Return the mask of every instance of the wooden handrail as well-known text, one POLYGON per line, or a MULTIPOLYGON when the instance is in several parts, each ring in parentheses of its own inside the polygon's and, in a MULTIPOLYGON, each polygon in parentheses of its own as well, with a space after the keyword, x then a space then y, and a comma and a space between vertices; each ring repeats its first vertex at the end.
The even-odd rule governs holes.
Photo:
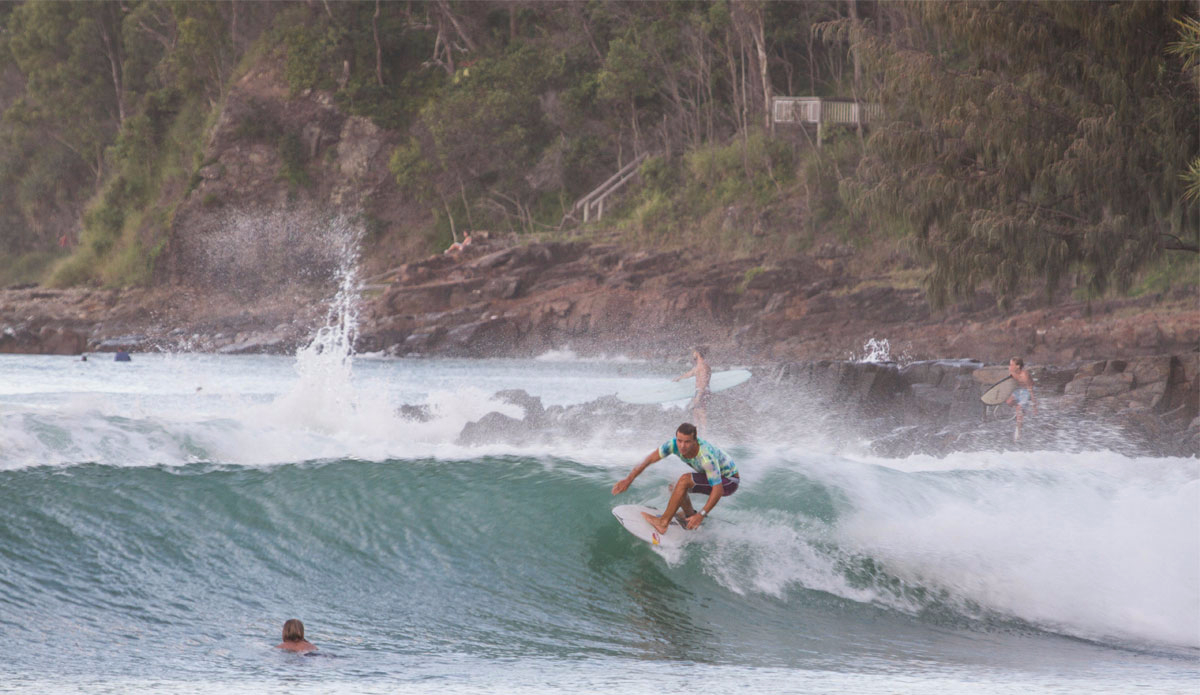
POLYGON ((585 196, 577 200, 573 209, 577 210, 583 207, 583 221, 587 223, 589 215, 589 209, 592 204, 598 202, 597 197, 601 202, 611 193, 621 187, 637 173, 637 167, 649 156, 649 152, 643 152, 631 161, 602 183, 585 196))

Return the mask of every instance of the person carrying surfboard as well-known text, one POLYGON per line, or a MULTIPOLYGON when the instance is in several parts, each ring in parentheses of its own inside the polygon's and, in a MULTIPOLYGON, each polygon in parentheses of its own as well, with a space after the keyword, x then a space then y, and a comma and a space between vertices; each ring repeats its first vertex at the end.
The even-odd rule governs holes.
POLYGON ((712 370, 705 360, 706 349, 702 346, 698 346, 693 349, 693 358, 696 365, 690 370, 672 380, 676 382, 694 376, 696 380, 696 389, 695 394, 688 407, 689 410, 702 427, 707 427, 707 409, 711 395, 709 388, 712 370))
POLYGON ((1037 414, 1037 404, 1033 392, 1033 381, 1029 372, 1024 369, 1023 359, 1019 357, 1012 357, 1009 362, 1009 373, 1018 386, 1005 402, 1009 405, 1016 408, 1016 428, 1014 432, 1014 440, 1019 440, 1023 417, 1023 407, 1032 404, 1032 414, 1037 414))
POLYGON ((685 516, 685 527, 690 530, 697 528, 722 498, 735 493, 740 483, 740 474, 733 459, 717 447, 698 438, 696 425, 684 422, 678 427, 674 438, 653 451, 623 479, 614 484, 611 494, 616 495, 628 489, 631 484, 648 466, 673 454, 693 469, 694 473, 684 473, 675 483, 669 503, 662 517, 643 512, 643 517, 660 533, 666 533, 671 520, 678 510, 682 509, 685 516), (708 498, 702 509, 697 513, 688 498, 688 494, 707 494, 708 498))

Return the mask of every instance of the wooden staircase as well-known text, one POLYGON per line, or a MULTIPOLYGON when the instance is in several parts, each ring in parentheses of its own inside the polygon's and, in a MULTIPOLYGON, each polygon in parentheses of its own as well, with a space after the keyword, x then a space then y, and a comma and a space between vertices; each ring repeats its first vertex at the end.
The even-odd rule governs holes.
POLYGON ((572 212, 577 213, 582 208, 583 222, 589 222, 592 218, 600 220, 603 215, 606 199, 615 192, 621 188, 631 179, 638 174, 638 168, 649 156, 649 152, 643 152, 623 167, 615 174, 595 189, 574 204, 572 212))

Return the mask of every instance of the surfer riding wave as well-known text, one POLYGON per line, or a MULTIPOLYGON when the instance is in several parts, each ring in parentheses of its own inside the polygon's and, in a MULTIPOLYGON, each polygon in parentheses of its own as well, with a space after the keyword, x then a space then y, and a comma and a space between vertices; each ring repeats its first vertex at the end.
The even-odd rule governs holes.
POLYGON ((660 533, 665 533, 675 512, 682 509, 685 517, 685 528, 692 530, 697 528, 722 498, 735 493, 740 483, 740 474, 733 459, 716 446, 698 438, 696 425, 684 422, 678 427, 674 438, 651 453, 623 479, 613 485, 612 494, 619 494, 628 489, 634 479, 653 463, 673 454, 693 469, 693 473, 681 475, 674 487, 667 508, 662 515, 657 517, 643 512, 644 519, 660 533), (708 494, 708 499, 699 513, 694 509, 687 495, 693 494, 708 494))

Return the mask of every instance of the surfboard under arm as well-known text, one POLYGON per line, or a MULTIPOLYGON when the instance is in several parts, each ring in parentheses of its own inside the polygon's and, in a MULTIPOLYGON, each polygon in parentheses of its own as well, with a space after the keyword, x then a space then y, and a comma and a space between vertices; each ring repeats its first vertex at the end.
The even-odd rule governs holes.
MULTIPOLYGON (((691 397, 695 394, 695 376, 675 382, 665 381, 626 389, 617 393, 618 399, 631 404, 643 404, 664 403, 691 397)), ((709 392, 716 393, 734 387, 749 380, 752 375, 749 370, 736 369, 712 373, 709 385, 709 392)))
POLYGON ((987 405, 998 405, 1004 403, 1018 386, 1017 382, 1010 376, 996 383, 981 395, 980 400, 987 405))

